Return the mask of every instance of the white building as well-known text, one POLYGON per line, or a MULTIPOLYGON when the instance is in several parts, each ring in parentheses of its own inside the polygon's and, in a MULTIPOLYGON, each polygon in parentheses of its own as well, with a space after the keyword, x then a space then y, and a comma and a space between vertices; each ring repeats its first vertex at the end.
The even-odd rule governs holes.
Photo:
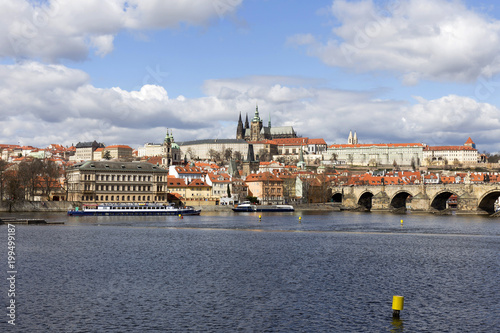
POLYGON ((154 156, 162 156, 163 154, 163 144, 147 143, 143 146, 145 147, 140 147, 137 149, 138 153, 138 157, 142 157, 149 156, 153 157, 154 156))
POLYGON ((360 165, 364 166, 373 165, 392 165, 395 163, 399 166, 409 166, 413 165, 417 166, 421 164, 423 157, 423 150, 426 145, 419 143, 399 143, 395 144, 336 144, 329 146, 328 150, 323 155, 325 160, 334 160, 337 164, 360 165))
POLYGON ((463 146, 428 146, 424 148, 423 155, 423 165, 430 165, 435 164, 439 165, 450 164, 450 165, 457 164, 474 164, 479 162, 480 155, 476 148, 475 143, 469 138, 463 146))

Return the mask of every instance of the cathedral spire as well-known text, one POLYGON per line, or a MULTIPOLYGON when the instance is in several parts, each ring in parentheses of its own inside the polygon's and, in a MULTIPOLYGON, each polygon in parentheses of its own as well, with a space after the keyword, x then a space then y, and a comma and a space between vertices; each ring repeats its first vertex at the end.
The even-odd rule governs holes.
POLYGON ((244 131, 243 124, 241 116, 241 112, 240 111, 239 118, 237 128, 236 139, 244 139, 244 131))
POLYGON ((348 143, 349 145, 353 144, 353 140, 352 131, 350 131, 348 139, 348 143))
POLYGON ((269 111, 269 119, 268 124, 268 128, 271 128, 271 116, 269 111))
POLYGON ((256 112, 255 110, 254 119, 253 117, 252 122, 260 122, 261 120, 259 115, 258 106, 257 104, 256 107, 256 112))

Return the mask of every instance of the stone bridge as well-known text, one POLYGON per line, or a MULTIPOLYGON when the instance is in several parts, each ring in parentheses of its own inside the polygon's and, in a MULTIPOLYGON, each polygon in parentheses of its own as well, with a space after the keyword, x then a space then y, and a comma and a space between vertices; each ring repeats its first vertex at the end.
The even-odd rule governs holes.
POLYGON ((405 210, 425 212, 438 212, 448 209, 448 200, 453 195, 457 196, 456 208, 458 213, 481 214, 491 214, 495 213, 495 202, 500 196, 500 184, 494 183, 485 183, 483 184, 449 184, 405 185, 383 185, 343 186, 337 186, 332 188, 332 198, 334 202, 342 203, 342 206, 347 209, 358 209, 376 211, 399 211, 405 210))

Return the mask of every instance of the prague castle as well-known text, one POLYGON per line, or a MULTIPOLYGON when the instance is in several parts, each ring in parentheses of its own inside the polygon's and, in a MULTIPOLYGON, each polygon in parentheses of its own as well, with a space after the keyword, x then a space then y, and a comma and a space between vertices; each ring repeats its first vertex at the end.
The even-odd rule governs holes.
POLYGON ((254 142, 265 140, 269 140, 283 138, 297 138, 297 135, 292 126, 271 127, 271 121, 270 116, 267 128, 263 126, 263 122, 259 115, 258 106, 256 106, 256 110, 253 118, 250 125, 248 119, 248 114, 247 114, 245 123, 244 125, 242 121, 241 112, 240 114, 237 127, 236 139, 242 139, 247 141, 254 142))

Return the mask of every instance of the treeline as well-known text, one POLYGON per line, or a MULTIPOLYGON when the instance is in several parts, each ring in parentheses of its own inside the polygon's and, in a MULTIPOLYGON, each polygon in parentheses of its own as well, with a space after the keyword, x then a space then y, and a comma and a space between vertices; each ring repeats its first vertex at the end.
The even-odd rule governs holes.
POLYGON ((48 200, 52 191, 59 187, 59 180, 63 173, 62 167, 50 160, 32 159, 33 160, 23 161, 18 164, 9 165, 5 160, 0 160, 0 199, 11 201, 22 201, 26 200, 31 201, 37 196, 48 200))

